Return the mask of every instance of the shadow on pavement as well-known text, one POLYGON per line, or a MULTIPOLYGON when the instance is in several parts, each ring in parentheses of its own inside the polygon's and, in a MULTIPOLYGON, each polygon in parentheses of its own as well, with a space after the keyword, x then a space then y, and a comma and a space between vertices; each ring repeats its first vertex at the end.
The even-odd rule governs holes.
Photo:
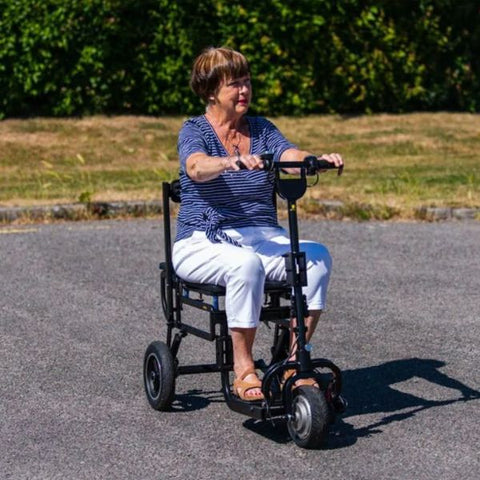
POLYGON ((184 394, 176 394, 171 408, 171 412, 188 412, 203 409, 212 403, 217 403, 224 402, 223 395, 218 391, 207 391, 195 389, 196 390, 190 390, 184 394))
MULTIPOLYGON (((380 433, 385 425, 405 420, 414 416, 420 412, 435 407, 440 407, 451 404, 480 398, 480 392, 443 373, 439 369, 447 364, 441 360, 412 358, 397 360, 374 366, 344 371, 343 376, 343 393, 349 404, 345 414, 332 426, 327 449, 343 448, 355 444, 358 438, 380 433), (462 396, 452 399, 430 400, 414 394, 403 392, 393 387, 394 385, 414 379, 419 378, 441 387, 456 390, 462 396), (382 413, 388 414, 371 424, 357 428, 345 421, 350 417, 382 413)), ((290 440, 285 428, 280 425, 275 426, 270 422, 260 422, 250 419, 244 422, 244 427, 278 443, 288 443, 290 440)), ((426 396, 431 392, 425 392, 426 396)))

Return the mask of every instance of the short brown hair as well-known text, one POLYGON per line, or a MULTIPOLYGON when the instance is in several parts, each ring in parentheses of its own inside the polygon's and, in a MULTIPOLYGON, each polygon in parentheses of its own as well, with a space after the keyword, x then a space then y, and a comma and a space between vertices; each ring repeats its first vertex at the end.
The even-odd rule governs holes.
POLYGON ((226 47, 209 47, 203 51, 195 60, 193 65, 190 82, 190 86, 194 92, 198 96, 207 103, 210 97, 215 94, 220 86, 221 82, 227 79, 232 79, 250 75, 250 71, 248 63, 245 57, 239 52, 226 47))

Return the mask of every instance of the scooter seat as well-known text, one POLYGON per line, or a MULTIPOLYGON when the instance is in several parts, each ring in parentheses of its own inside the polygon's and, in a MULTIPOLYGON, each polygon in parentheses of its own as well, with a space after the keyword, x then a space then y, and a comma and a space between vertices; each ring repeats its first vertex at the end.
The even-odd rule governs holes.
MULTIPOLYGON (((189 282, 180 279, 182 286, 188 290, 190 290, 206 295, 210 295, 225 296, 225 287, 219 285, 213 284, 205 284, 189 282)), ((281 293, 289 293, 292 288, 285 283, 287 282, 279 281, 266 281, 264 289, 265 293, 272 293, 276 292, 281 293)))
MULTIPOLYGON (((183 288, 206 295, 225 296, 225 287, 214 284, 206 284, 190 282, 184 280, 180 278, 173 272, 173 279, 180 284, 183 288)), ((285 296, 288 299, 291 292, 291 287, 284 281, 272 281, 268 280, 265 282, 264 291, 266 293, 277 293, 285 296)), ((159 267, 165 274, 166 270, 166 262, 160 262, 159 267)))

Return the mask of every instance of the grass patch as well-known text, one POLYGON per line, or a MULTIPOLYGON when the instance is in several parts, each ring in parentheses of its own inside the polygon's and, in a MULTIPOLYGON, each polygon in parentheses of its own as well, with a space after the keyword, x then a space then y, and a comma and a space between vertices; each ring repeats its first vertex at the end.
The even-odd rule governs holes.
MULTIPOLYGON (((347 162, 344 175, 339 178, 331 172, 321 176, 319 184, 309 190, 303 206, 303 212, 314 214, 320 208, 318 200, 342 201, 345 216, 369 219, 413 218, 415 209, 421 206, 446 207, 480 207, 480 116, 472 114, 440 113, 419 113, 402 115, 278 117, 272 119, 286 136, 301 147, 317 153, 341 152, 347 162)), ((95 201, 159 200, 161 181, 174 179, 179 171, 176 144, 177 135, 184 117, 104 117, 96 116, 80 119, 47 119, 5 120, 0 122, 0 204, 6 206, 95 201)))

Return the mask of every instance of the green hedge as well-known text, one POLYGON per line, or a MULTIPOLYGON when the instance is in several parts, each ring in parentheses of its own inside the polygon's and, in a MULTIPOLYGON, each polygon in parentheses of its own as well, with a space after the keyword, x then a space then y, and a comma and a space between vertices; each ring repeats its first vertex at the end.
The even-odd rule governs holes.
POLYGON ((447 0, 227 0, 42 0, 0 0, 0 117, 47 115, 63 116, 101 113, 188 114, 199 111, 200 105, 188 88, 189 69, 195 56, 207 45, 227 45, 242 50, 250 60, 254 77, 255 99, 254 110, 272 115, 332 112, 348 113, 385 111, 442 110, 480 111, 480 18, 478 2, 447 0))

